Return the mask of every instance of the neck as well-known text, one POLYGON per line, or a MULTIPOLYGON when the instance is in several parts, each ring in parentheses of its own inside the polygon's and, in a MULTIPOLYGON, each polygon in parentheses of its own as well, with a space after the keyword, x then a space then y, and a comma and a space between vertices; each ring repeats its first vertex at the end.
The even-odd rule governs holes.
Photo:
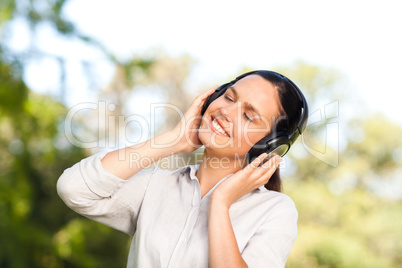
POLYGON ((223 178, 230 174, 235 174, 238 170, 242 169, 243 159, 233 159, 226 157, 228 156, 221 157, 209 154, 205 149, 203 154, 199 168, 196 174, 200 184, 201 192, 201 199, 207 193, 223 178))

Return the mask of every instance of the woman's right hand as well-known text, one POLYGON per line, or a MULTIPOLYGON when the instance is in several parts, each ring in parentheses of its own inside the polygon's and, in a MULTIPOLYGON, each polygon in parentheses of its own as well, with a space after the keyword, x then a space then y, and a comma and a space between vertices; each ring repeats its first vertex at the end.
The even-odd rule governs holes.
POLYGON ((201 112, 204 104, 206 100, 219 86, 214 86, 200 95, 196 97, 190 106, 181 118, 179 122, 171 132, 174 137, 178 137, 177 140, 180 151, 185 152, 192 152, 202 146, 202 144, 198 137, 198 130, 201 124, 202 117, 201 116, 201 112))
POLYGON ((213 87, 196 98, 181 118, 177 126, 173 129, 146 141, 124 148, 119 149, 108 153, 101 161, 103 168, 110 173, 122 179, 128 179, 141 170, 161 159, 181 152, 192 152, 202 145, 198 137, 198 132, 201 122, 201 111, 204 104, 209 95, 213 93, 217 87, 213 87))

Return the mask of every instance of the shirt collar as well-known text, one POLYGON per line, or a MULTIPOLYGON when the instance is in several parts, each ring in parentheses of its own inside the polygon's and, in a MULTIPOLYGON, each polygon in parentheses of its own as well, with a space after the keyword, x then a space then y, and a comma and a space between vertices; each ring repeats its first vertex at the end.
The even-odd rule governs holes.
POLYGON ((266 186, 264 185, 260 186, 258 189, 261 191, 270 191, 264 187, 266 186))
POLYGON ((199 168, 199 164, 194 164, 196 165, 190 165, 182 167, 181 167, 177 169, 172 172, 172 175, 178 176, 182 175, 189 174, 190 178, 193 179, 197 179, 195 175, 199 168))
MULTIPOLYGON (((190 165, 176 169, 177 170, 174 170, 172 174, 176 175, 176 176, 188 174, 192 180, 197 180, 199 179, 195 175, 199 168, 200 164, 196 164, 194 165, 190 165)), ((258 189, 260 191, 268 191, 265 187, 264 185, 263 185, 256 189, 256 190, 258 189)), ((222 179, 225 179, 234 174, 229 174, 222 179)))

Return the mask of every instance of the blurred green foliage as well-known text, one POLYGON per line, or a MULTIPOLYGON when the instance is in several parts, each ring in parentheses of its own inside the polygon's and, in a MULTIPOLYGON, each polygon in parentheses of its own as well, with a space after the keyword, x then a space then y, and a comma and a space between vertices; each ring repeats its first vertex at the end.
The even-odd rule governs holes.
POLYGON ((401 267, 402 261, 400 254, 402 250, 402 243, 400 239, 402 235, 402 203, 391 200, 383 199, 366 191, 355 188, 349 189, 338 195, 331 193, 326 184, 317 180, 306 183, 298 181, 290 181, 285 184, 285 190, 293 199, 299 212, 298 231, 298 236, 288 260, 287 267, 335 267, 339 268, 366 267, 401 267))
POLYGON ((0 61, 0 125, 2 130, 0 134, 0 219, 0 267, 110 267, 116 265, 123 268, 126 262, 129 238, 118 232, 96 223, 87 220, 68 209, 58 196, 56 192, 56 182, 63 170, 71 166, 85 157, 87 153, 80 148, 70 145, 58 128, 63 121, 67 109, 61 104, 44 95, 35 94, 27 88, 18 73, 13 73, 14 67, 0 61))
MULTIPOLYGON (((67 110, 64 105, 50 96, 33 93, 26 85, 23 79, 24 65, 27 55, 15 52, 0 39, 0 201, 0 268, 15 267, 125 267, 130 238, 123 234, 100 224, 90 221, 78 215, 65 206, 56 192, 56 181, 63 171, 87 156, 88 152, 69 143, 63 134, 62 127, 67 110)), ((73 37, 83 37, 74 33, 74 25, 62 18, 61 11, 65 1, 0 1, 0 34, 4 35, 7 29, 7 24, 14 18, 23 18, 29 22, 32 31, 43 21, 51 22, 61 34, 73 37)), ((86 42, 90 42, 90 38, 81 38, 86 42)))
MULTIPOLYGON (((292 150, 287 157, 297 163, 297 170, 284 180, 284 192, 293 198, 299 213, 298 236, 287 263, 286 267, 348 268, 369 267, 401 267, 402 238, 402 198, 401 189, 402 163, 400 153, 402 146, 401 136, 402 128, 381 115, 367 113, 365 117, 359 118, 350 114, 348 121, 342 112, 348 111, 347 106, 338 106, 340 113, 335 118, 325 119, 308 126, 304 134, 304 146, 309 146, 308 140, 316 141, 311 146, 331 157, 339 157, 338 165, 328 165, 325 159, 308 154, 300 156, 292 150), (346 146, 342 147, 339 142, 336 149, 322 138, 322 131, 334 121, 343 124, 344 133, 338 127, 340 138, 346 139, 346 146), (395 190, 391 195, 389 189, 395 190)), ((347 90, 344 86, 342 75, 335 70, 310 65, 303 62, 297 62, 290 67, 279 68, 279 71, 292 77, 306 93, 309 102, 310 114, 326 105, 325 101, 338 100, 341 104, 347 102, 354 106, 359 105, 349 99, 347 90)), ((357 111, 354 107, 351 112, 357 111)))

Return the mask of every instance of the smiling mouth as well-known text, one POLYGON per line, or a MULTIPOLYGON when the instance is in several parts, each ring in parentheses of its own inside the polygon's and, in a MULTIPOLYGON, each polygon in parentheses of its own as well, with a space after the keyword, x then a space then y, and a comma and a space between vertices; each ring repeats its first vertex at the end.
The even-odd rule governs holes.
POLYGON ((217 118, 211 117, 211 129, 216 133, 219 135, 223 136, 230 137, 230 136, 221 126, 216 119, 217 118))

